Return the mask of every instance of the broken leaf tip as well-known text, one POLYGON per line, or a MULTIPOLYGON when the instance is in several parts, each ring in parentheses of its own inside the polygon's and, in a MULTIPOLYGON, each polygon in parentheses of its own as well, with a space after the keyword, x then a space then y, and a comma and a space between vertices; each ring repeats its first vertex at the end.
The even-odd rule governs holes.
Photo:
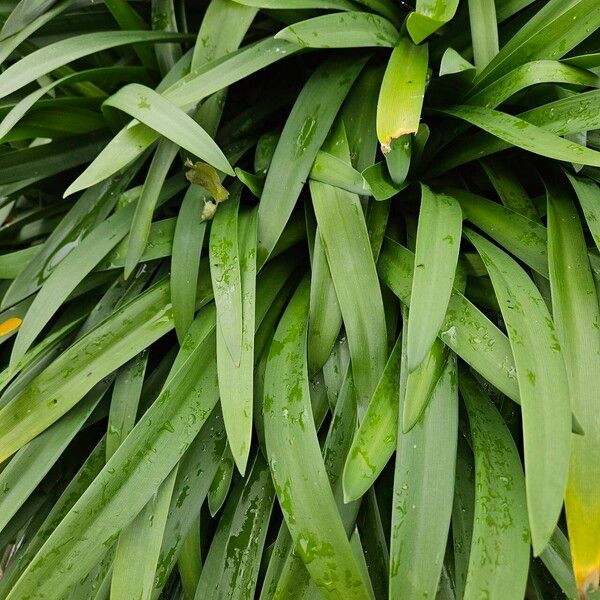
POLYGON ((412 127, 410 128, 404 128, 399 130, 392 135, 386 137, 384 141, 381 141, 381 150, 384 155, 388 154, 392 149, 392 145, 395 140, 405 135, 413 134, 417 132, 418 128, 412 127))

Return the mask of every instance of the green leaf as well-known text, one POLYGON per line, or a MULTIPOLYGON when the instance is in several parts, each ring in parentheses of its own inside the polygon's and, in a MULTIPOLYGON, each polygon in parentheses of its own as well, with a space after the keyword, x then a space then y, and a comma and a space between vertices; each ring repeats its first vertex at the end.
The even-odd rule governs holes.
POLYGON ((163 281, 155 285, 131 303, 124 306, 105 321, 74 344, 30 383, 6 406, 0 410, 0 456, 7 458, 74 406, 90 389, 104 377, 129 360, 154 341, 172 329, 173 325, 168 295, 168 282, 163 281), (43 403, 38 402, 40 397, 45 399, 43 403), (118 331, 117 336, 113 332, 113 327, 118 331), (99 345, 99 339, 105 342, 99 345))
POLYGON ((84 278, 117 244, 126 234, 129 228, 129 221, 127 217, 132 215, 134 206, 129 206, 111 216, 99 225, 61 261, 43 284, 27 313, 19 330, 11 356, 11 365, 15 365, 20 361, 36 338, 54 314, 66 300, 69 295, 84 278))
MULTIPOLYGON (((359 412, 364 412, 384 369, 387 356, 385 318, 381 293, 364 217, 358 196, 322 183, 310 181, 310 190, 317 221, 319 234, 324 248, 347 334, 352 360, 352 371, 358 394, 359 412)), ((345 130, 340 126, 334 133, 331 142, 349 160, 349 152, 345 130)))
POLYGON ((368 12, 339 12, 315 17, 289 26, 276 34, 274 39, 285 40, 303 47, 322 48, 393 47, 398 39, 398 33, 395 28, 386 18, 368 12))
POLYGON ((325 470, 311 411, 306 360, 306 326, 309 302, 309 280, 305 278, 295 293, 279 325, 270 349, 265 378, 265 433, 269 463, 280 505, 298 553, 318 588, 326 597, 369 598, 369 587, 355 559, 336 505, 325 470), (297 461, 298 454, 304 459, 297 461))
MULTIPOLYGON (((565 502, 574 573, 579 594, 584 596, 588 585, 592 585, 600 569, 600 526, 596 517, 600 511, 600 503, 595 492, 595 482, 599 468, 595 457, 600 450, 600 427, 594 391, 599 373, 600 341, 597 331, 600 315, 595 285, 589 262, 585 239, 576 208, 565 185, 557 182, 547 182, 548 216, 548 249, 553 312, 558 338, 562 347, 569 387, 572 408, 585 432, 585 436, 574 436, 571 441, 571 459, 565 502)), ((582 189, 585 184, 573 183, 582 189)))
POLYGON ((19 0, 14 9, 10 12, 3 25, 0 35, 0 41, 17 33, 23 28, 34 20, 52 6, 55 0, 19 0))
POLYGON ((557 527, 548 545, 539 557, 568 598, 577 598, 577 591, 573 571, 569 541, 563 533, 561 529, 557 527))
POLYGON ((510 144, 539 155, 559 160, 594 166, 600 166, 600 153, 560 137, 521 118, 487 108, 463 105, 442 109, 441 112, 464 120, 476 126, 510 144))
POLYGON ((540 83, 562 83, 594 87, 598 87, 598 76, 590 71, 551 60, 539 60, 526 63, 515 68, 505 75, 492 82, 487 86, 468 97, 469 104, 494 108, 500 105, 520 91, 540 83))
POLYGON ((35 51, 13 64, 0 75, 0 98, 6 97, 42 76, 70 62, 112 48, 137 43, 159 43, 177 40, 186 40, 186 35, 170 32, 132 31, 103 31, 74 36, 59 41, 35 51))
POLYGON ((178 215, 174 233, 171 260, 171 297, 176 330, 178 339, 182 341, 194 317, 195 307, 195 296, 201 252, 207 223, 201 221, 202 205, 207 194, 200 188, 191 184, 184 197, 178 215))
MULTIPOLYGON (((153 597, 157 597, 167 583, 173 569, 184 551, 185 544, 198 521, 199 507, 207 496, 211 482, 215 475, 226 443, 226 435, 218 405, 179 462, 177 477, 172 495, 154 582, 153 597)), ((193 340, 195 334, 189 335, 196 321, 194 321, 187 336, 187 340, 193 340)), ((198 555, 195 560, 201 560, 198 555)))
POLYGON ((390 152, 392 140, 406 134, 414 133, 418 130, 425 89, 425 83, 427 71, 428 53, 427 45, 416 46, 408 37, 401 37, 393 51, 389 59, 381 86, 377 108, 377 135, 384 153, 390 152))
POLYGON ((370 195, 370 190, 368 184, 360 172, 355 169, 347 162, 327 152, 319 151, 316 156, 309 175, 311 180, 318 181, 361 195, 370 195))
POLYGON ((342 315, 336 293, 320 233, 317 227, 315 237, 312 262, 310 294, 309 322, 307 338, 308 356, 308 368, 311 375, 319 372, 328 359, 338 337, 342 324, 342 315))
POLYGON ((30 186, 34 183, 85 163, 92 159, 106 141, 105 132, 93 132, 93 133, 70 137, 66 139, 58 139, 42 146, 36 146, 13 150, 3 153, 0 157, 0 176, 4 184, 13 183, 15 188, 4 193, 12 193, 30 186))
POLYGON ((477 78, 476 84, 480 86, 500 77, 523 63, 533 60, 548 58, 559 58, 563 56, 587 37, 600 25, 600 8, 594 0, 551 0, 538 11, 523 26, 503 47, 477 78))
POLYGON ((173 103, 150 88, 139 84, 131 84, 119 90, 116 94, 105 100, 104 105, 121 110, 162 135, 184 149, 225 173, 231 175, 235 174, 226 157, 213 140, 199 124, 173 103))
POLYGON ((54 464, 58 461, 61 455, 78 432, 107 391, 108 383, 99 383, 75 409, 66 415, 51 427, 26 445, 18 452, 0 474, 0 508, 2 509, 0 521, 0 529, 4 529, 10 520, 54 464))
POLYGON ((275 497, 275 493, 268 466, 265 460, 259 452, 253 462, 239 497, 232 495, 230 502, 235 511, 230 521, 223 516, 219 525, 225 529, 222 546, 214 540, 206 560, 195 598, 217 598, 223 590, 232 590, 231 597, 237 599, 254 597, 262 555, 269 524, 269 520, 275 497), (216 572, 216 585, 214 590, 204 584, 204 579, 213 568, 216 572), (213 552, 213 546, 222 552, 213 552))
MULTIPOLYGON (((535 206, 521 183, 512 171, 509 165, 496 158, 490 158, 481 162, 482 166, 495 189, 503 204, 509 209, 533 221, 539 221, 539 215, 535 206)), ((488 235, 491 235, 488 230, 488 235)))
POLYGON ((412 145, 411 134, 406 134, 393 139, 390 144, 390 149, 384 155, 385 161, 391 178, 395 185, 402 185, 406 180, 410 167, 412 151, 412 145))
POLYGON ((433 193, 427 186, 422 185, 421 205, 420 209, 416 241, 415 266, 411 295, 414 305, 408 316, 407 349, 408 371, 414 371, 427 356, 444 320, 454 280, 459 251, 462 226, 462 212, 459 203, 450 195, 433 193))
POLYGON ((468 5, 474 61, 477 71, 482 71, 492 60, 497 55, 499 50, 498 31, 495 5, 494 0, 468 0, 468 5))
POLYGON ((317 9, 352 10, 356 10, 356 6, 348 0, 235 0, 235 2, 248 6, 263 8, 280 10, 293 9, 317 9))
MULTIPOLYGON (((393 598, 434 597, 438 587, 451 517, 458 427, 458 392, 456 366, 456 359, 452 356, 447 363, 442 376, 421 419, 409 433, 403 433, 399 428, 393 491, 390 551, 390 570, 389 593, 393 598)), ((407 363, 403 362, 399 397, 401 404, 406 391, 407 363)))
MULTIPOLYGON (((488 381, 515 402, 519 402, 519 390, 516 378, 514 359, 508 338, 476 307, 457 290, 453 290, 450 299, 446 316, 439 333, 440 339, 460 357, 468 363, 488 381)), ((409 304, 414 266, 414 255, 401 245, 387 238, 384 243, 378 265, 379 274, 382 280, 404 304, 409 304)))
POLYGON ((597 248, 600 248, 600 219, 600 215, 597 211, 600 194, 600 189, 596 183, 590 179, 576 176, 568 173, 566 174, 576 194, 582 209, 585 219, 597 248))
POLYGON ((240 268, 240 259, 238 247, 238 222, 239 194, 237 194, 219 208, 212 223, 209 248, 211 275, 215 296, 215 303, 217 307, 217 320, 224 345, 223 349, 228 352, 234 365, 239 365, 242 347, 242 294, 240 268))
POLYGON ((202 569, 201 559, 200 521, 201 521, 199 514, 194 521, 182 545, 180 553, 177 560, 177 567, 180 576, 184 597, 189 597, 193 598, 200 578, 202 569))
POLYGON ((175 144, 166 139, 161 139, 149 167, 139 199, 135 206, 135 211, 132 218, 130 231, 127 241, 127 250, 125 258, 124 273, 125 280, 129 277, 141 259, 147 244, 151 228, 153 214, 160 197, 160 193, 172 163, 176 156, 178 148, 175 144))
POLYGON ((417 0, 416 5, 415 12, 410 13, 406 22, 407 29, 414 43, 418 44, 434 33, 452 19, 458 7, 458 0, 417 0))
POLYGON ((346 501, 357 500, 371 487, 391 457, 396 447, 398 423, 398 391, 401 361, 401 336, 395 344, 379 382, 355 436, 345 464, 343 476, 344 496, 346 501))
MULTIPOLYGON (((548 103, 519 114, 519 118, 557 135, 565 135, 600 128, 600 114, 598 110, 600 103, 600 90, 593 90, 548 103)), ((466 135, 458 141, 445 153, 440 156, 430 174, 438 175, 450 169, 475 159, 480 159, 485 156, 510 147, 512 143, 483 132, 479 132, 470 135, 466 135)))
POLYGON ((214 309, 207 307, 199 316, 204 325, 200 341, 191 355, 168 380, 159 397, 143 417, 101 472, 41 548, 11 592, 8 598, 33 597, 64 594, 72 584, 89 571, 115 542, 121 529, 138 514, 168 475, 207 419, 218 398, 214 352, 214 309), (172 393, 177 402, 165 402, 172 393), (156 453, 162 457, 160 461, 153 460, 156 453), (64 575, 63 570, 69 572, 68 578, 64 575), (70 541, 65 548, 65 539, 70 541))
POLYGON ((141 600, 148 600, 151 596, 157 562, 159 555, 165 524, 168 514, 169 503, 177 472, 176 467, 162 483, 149 502, 126 528, 120 534, 115 553, 113 569, 111 580, 110 593, 111 598, 137 598, 141 600), (145 560, 138 560, 142 553, 145 560))
POLYGON ((143 351, 122 367, 116 376, 111 400, 106 437, 106 460, 108 461, 127 436, 135 424, 141 392, 145 374, 148 357, 147 351, 143 351))
POLYGON ((467 229, 466 234, 483 259, 491 279, 508 332, 514 357, 521 398, 527 490, 527 502, 534 554, 539 555, 549 541, 560 514, 567 481, 571 440, 571 424, 569 392, 562 351, 552 320, 538 290, 522 268, 511 258, 487 240, 467 229))
POLYGON ((370 188, 375 200, 380 201, 386 200, 394 196, 408 186, 407 182, 403 182, 399 184, 395 183, 390 176, 386 163, 383 161, 375 164, 365 169, 362 173, 370 188))
MULTIPOLYGON (((19 275, 35 257, 39 252, 41 248, 34 246, 22 249, 0 255, 0 279, 7 280, 15 280, 19 275)), ((6 302, 6 304, 13 304, 13 302, 6 302)))
POLYGON ((34 293, 45 281, 58 265, 71 251, 77 247, 90 231, 94 227, 107 217, 117 201, 120 194, 125 190, 135 173, 135 166, 131 169, 89 189, 78 199, 42 245, 37 248, 36 255, 18 275, 7 291, 2 301, 3 305, 11 305, 34 293))
POLYGON ((226 499, 230 489, 234 472, 234 467, 235 463, 229 446, 227 446, 219 463, 219 465, 208 492, 208 503, 210 514, 214 517, 222 507, 226 499))
MULTIPOLYGON (((237 81, 269 65, 298 51, 299 47, 284 41, 268 38, 211 62, 186 76, 167 88, 163 93, 164 97, 183 110, 190 110, 201 100, 237 81)), ((71 192, 84 189, 110 176, 137 158, 158 139, 159 134, 144 124, 134 122, 119 132, 70 187, 71 192)))
POLYGON ((467 409, 475 458, 475 493, 473 531, 468 569, 464 594, 465 599, 477 599, 493 590, 509 597, 519 598, 524 595, 529 564, 530 541, 525 494, 525 483, 517 449, 506 426, 497 410, 481 388, 467 372, 461 372, 459 380, 461 393, 467 409))
POLYGON ((96 476, 105 465, 105 438, 102 438, 93 449, 80 468, 60 495, 32 538, 21 553, 17 555, 16 560, 11 562, 0 581, 0 593, 6 595, 8 591, 47 538, 60 522, 91 483, 96 476))
POLYGON ((218 208, 216 220, 222 210, 221 220, 213 223, 211 234, 211 272, 217 310, 217 361, 222 411, 230 447, 239 471, 244 474, 250 450, 252 431, 255 309, 256 254, 257 234, 256 211, 244 212, 238 216, 234 200, 230 199, 218 208))
POLYGON ((325 61, 313 74, 301 91, 288 117, 274 154, 267 176, 258 211, 258 265, 263 264, 273 249, 291 214, 317 154, 347 93, 364 64, 364 59, 336 57, 325 61))
POLYGON ((139 67, 105 67, 81 71, 67 75, 32 92, 17 102, 6 114, 0 124, 0 138, 5 138, 9 133, 26 115, 31 110, 42 105, 42 98, 57 87, 84 81, 96 81, 103 82, 112 81, 116 82, 147 78, 145 71, 139 67))
POLYGON ((475 68, 473 64, 467 60, 453 48, 448 47, 441 58, 439 74, 440 77, 451 75, 460 75, 459 81, 471 82, 475 75, 475 68))
POLYGON ((445 192, 453 196, 460 204, 466 219, 471 222, 514 255, 544 277, 548 278, 548 261, 546 245, 547 235, 545 227, 538 222, 525 217, 506 207, 475 194, 455 188, 445 188, 445 192))
POLYGON ((454 490, 454 499, 452 513, 452 534, 454 558, 454 581, 456 593, 456 597, 460 598, 464 597, 464 588, 467 576, 474 521, 475 483, 475 472, 474 461, 471 449, 464 436, 459 433, 456 460, 456 472, 454 490))
POLYGON ((23 25, 20 30, 5 38, 0 41, 0 62, 4 63, 18 47, 44 25, 68 8, 72 5, 72 0, 61 0, 55 4, 50 9, 39 15, 28 23, 23 25))
POLYGON ((418 422, 431 399, 434 390, 442 374, 448 359, 448 348, 438 337, 433 343, 425 358, 416 369, 408 374, 406 385, 406 393, 403 402, 402 425, 402 431, 407 434, 418 422))

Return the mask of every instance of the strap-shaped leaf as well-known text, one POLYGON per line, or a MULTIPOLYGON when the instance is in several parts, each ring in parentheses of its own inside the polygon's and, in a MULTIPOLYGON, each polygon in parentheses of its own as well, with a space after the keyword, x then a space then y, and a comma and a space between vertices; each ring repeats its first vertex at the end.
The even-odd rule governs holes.
POLYGON ((286 9, 319 9, 352 10, 356 10, 356 6, 348 0, 234 0, 243 5, 261 8, 285 10, 286 9))
POLYGON ((517 449, 504 421, 493 404, 470 374, 461 371, 459 379, 460 391, 466 406, 470 425, 472 445, 475 457, 475 492, 473 528, 468 569, 463 598, 475 600, 491 592, 500 596, 519 598, 524 595, 529 563, 530 542, 525 493, 525 483, 517 449))
POLYGON ((511 209, 465 190, 454 188, 444 188, 446 192, 454 197, 460 204, 466 219, 475 225, 511 253, 544 277, 548 278, 548 261, 546 244, 547 234, 545 227, 536 220, 532 220, 515 212, 511 209))
POLYGON ((220 205, 218 211, 225 209, 231 202, 231 210, 235 217, 231 221, 234 231, 228 228, 216 230, 214 222, 211 234, 211 270, 218 260, 220 268, 212 271, 214 289, 220 292, 214 296, 217 306, 217 360, 222 411, 230 447, 239 471, 244 473, 250 450, 252 430, 253 398, 255 284, 256 278, 256 211, 246 212, 239 215, 231 199, 220 205), (226 260, 222 252, 227 252, 230 260, 226 260), (219 247, 214 255, 213 243, 219 247), (232 241, 237 249, 228 246, 232 241), (237 356, 231 349, 236 349, 237 356))
POLYGON ((0 528, 4 529, 50 469, 56 462, 108 390, 109 382, 102 382, 89 392, 86 398, 73 410, 21 449, 0 474, 0 506, 1 510, 0 528))
POLYGON ((597 328, 600 318, 596 289, 589 262, 585 239, 576 208, 564 184, 547 183, 548 213, 548 247, 553 313, 559 339, 563 350, 569 386, 572 408, 585 432, 585 436, 574 436, 572 440, 571 460, 565 503, 575 578, 580 595, 585 595, 587 587, 597 585, 600 571, 600 502, 597 495, 597 482, 600 476, 600 419, 596 392, 600 371, 600 339, 597 328))
POLYGON ((157 562, 158 561, 166 520, 168 516, 169 503, 177 474, 177 466, 161 484, 147 504, 124 530, 120 534, 115 554, 111 579, 110 594, 112 598, 137 598, 141 600, 150 600, 152 592, 157 562), (137 559, 143 552, 144 560, 137 559))
POLYGON ((173 325, 168 302, 168 283, 164 281, 155 285, 133 302, 116 312, 99 327, 93 330, 73 345, 30 383, 6 406, 0 412, 0 456, 8 457, 69 410, 101 379, 126 362, 154 341, 172 329, 173 325), (101 338, 111 343, 98 344, 101 338), (117 326, 118 336, 111 333, 117 326), (39 397, 46 398, 45 402, 39 403, 39 397), (69 376, 65 378, 65 371, 69 376))
POLYGON ((514 260, 493 244, 474 232, 467 230, 466 234, 483 259, 491 279, 507 329, 514 356, 522 410, 528 512, 534 553, 538 555, 544 548, 552 535, 561 511, 567 480, 571 443, 571 410, 567 378, 561 346, 548 310, 538 290, 525 272, 514 260))
POLYGON ((269 462, 279 502, 298 554, 304 563, 320 592, 329 598, 369 598, 368 586, 354 556, 335 502, 323 462, 311 410, 306 359, 306 334, 309 300, 309 279, 304 279, 295 293, 279 325, 270 349, 265 378, 265 435, 269 462), (302 454, 303 460, 297 461, 298 454, 302 454))
MULTIPOLYGON (((407 433, 398 432, 397 449, 394 480, 390 550, 390 598, 433 597, 438 587, 451 517, 458 427, 458 390, 456 368, 456 359, 453 355, 448 361, 421 420, 407 433)), ((400 387, 400 401, 401 405, 406 391, 407 365, 405 361, 402 368, 400 387)), ((405 358, 407 349, 405 344, 404 353, 405 358)))
POLYGON ((408 374, 406 385, 406 393, 403 402, 403 408, 401 428, 404 433, 410 431, 420 419, 445 368, 448 358, 448 347, 437 337, 424 359, 417 368, 408 374))
POLYGON ((600 24, 600 8, 595 0, 551 0, 538 11, 534 13, 532 17, 502 48, 475 81, 479 85, 487 84, 527 61, 546 58, 560 58, 591 34, 600 24))
POLYGON ((600 212, 598 212, 600 207, 598 203, 600 200, 600 188, 597 183, 588 178, 578 177, 571 174, 567 173, 568 178, 575 191, 583 212, 585 218, 596 247, 600 249, 600 212))
POLYGON ((527 63, 516 68, 497 80, 493 81, 486 87, 469 96, 469 104, 494 108, 503 103, 518 92, 536 84, 545 83, 566 83, 597 87, 599 83, 598 76, 590 71, 552 60, 540 60, 527 63))
MULTIPOLYGON (((183 110, 190 110, 201 100, 263 68, 296 52, 301 48, 282 40, 268 38, 212 62, 182 78, 163 91, 163 96, 183 110)), ((103 150, 96 157, 87 168, 69 187, 65 193, 69 194, 86 188, 110 176, 140 156, 160 136, 157 132, 145 125, 134 121, 119 132, 103 150)))
POLYGON ((342 316, 320 233, 317 227, 315 237, 311 269, 311 278, 310 301, 308 336, 308 366, 310 375, 318 373, 328 359, 338 337, 342 323, 342 316))
MULTIPOLYGON (((364 412, 384 369, 387 356, 385 320, 382 297, 370 244, 368 232, 359 197, 343 190, 318 182, 310 181, 310 191, 320 233, 347 334, 352 362, 352 371, 358 394, 359 413, 364 412)), ((344 127, 339 125, 328 142, 349 161, 349 150, 344 127)))
POLYGON ((491 61, 495 57, 499 50, 498 29, 496 14, 496 9, 494 0, 468 0, 469 15, 474 62, 478 72, 482 71, 491 61))
POLYGON ((458 6, 458 0, 417 0, 415 12, 410 13, 406 22, 407 29, 414 43, 418 44, 434 33, 452 19, 458 6))
POLYGON ((191 185, 185 195, 180 208, 176 223, 173 239, 171 266, 171 297, 173 306, 175 325, 178 338, 182 341, 194 317, 195 303, 195 292, 197 283, 200 258, 207 223, 201 221, 201 212, 206 195, 200 186, 191 185))
MULTIPOLYGON (((469 364, 487 380, 514 401, 519 402, 519 391, 516 379, 514 360, 508 338, 475 306, 457 290, 453 290, 450 299, 446 316, 439 333, 440 339, 459 356, 469 364)), ((409 304, 414 266, 414 255, 407 249, 386 237, 378 265, 378 271, 383 281, 403 303, 409 304)))
POLYGON ((296 203, 318 151, 321 147, 339 109, 352 84, 364 65, 365 59, 334 57, 324 62, 312 75, 301 91, 289 115, 273 156, 266 180, 258 210, 258 264, 261 265, 272 251, 296 203))
POLYGON ((396 447, 396 438, 398 426, 398 394, 400 375, 402 336, 397 340, 355 436, 346 461, 343 474, 344 496, 346 500, 355 500, 361 497, 373 484, 391 457, 396 447))
POLYGON ((219 466, 211 483, 208 493, 208 503, 210 514, 214 517, 222 507, 228 496, 232 481, 235 468, 234 460, 228 444, 219 463, 219 466))
POLYGON ((442 109, 441 112, 464 120, 476 126, 510 144, 539 155, 558 160, 593 166, 600 166, 600 153, 560 137, 521 118, 487 108, 463 105, 442 109))
POLYGON ((152 89, 139 84, 131 84, 121 89, 104 102, 104 106, 109 106, 125 112, 167 138, 179 146, 225 173, 234 176, 233 170, 226 157, 213 140, 197 122, 171 102, 152 89))
POLYGON ((421 185, 421 204, 417 232, 415 254, 415 267, 411 295, 412 306, 408 318, 407 351, 409 371, 414 371, 424 359, 436 338, 445 316, 452 289, 459 254, 462 225, 462 213, 460 205, 452 196, 433 192, 427 186, 421 185))
MULTIPOLYGON (((530 123, 560 136, 586 131, 600 127, 600 90, 594 90, 573 95, 542 105, 519 114, 518 117, 530 123)), ((437 159, 431 169, 430 174, 439 174, 464 163, 498 152, 511 147, 512 143, 484 132, 477 132, 463 137, 437 159)))
POLYGON ((316 17, 290 25, 276 34, 275 38, 288 41, 303 47, 322 48, 346 48, 386 46, 390 47, 394 46, 398 38, 398 33, 394 26, 385 18, 371 13, 363 12, 337 12, 316 17))
POLYGON ((392 52, 388 62, 381 86, 377 109, 377 135, 384 153, 389 152, 391 148, 392 140, 406 134, 414 133, 418 130, 425 89, 425 83, 427 71, 428 57, 427 45, 416 46, 408 37, 402 37, 392 52))
POLYGON ((107 49, 134 43, 154 43, 185 40, 187 35, 170 32, 132 31, 103 31, 84 34, 67 38, 35 51, 15 63, 0 75, 0 97, 5 97, 53 70, 75 60, 107 49))
MULTIPOLYGON (((213 436, 222 439, 222 429, 210 414, 218 400, 214 334, 215 320, 214 305, 210 304, 200 311, 196 319, 199 323, 194 329, 194 339, 183 346, 159 397, 141 419, 132 432, 65 519, 47 540, 11 592, 12 600, 28 595, 42 597, 63 594, 97 563, 116 539, 119 532, 144 506, 184 453, 194 438, 198 439, 198 454, 210 460, 201 459, 200 465, 190 464, 176 490, 179 495, 174 504, 187 495, 186 485, 190 489, 190 480, 194 480, 193 489, 197 491, 195 478, 190 473, 205 472, 207 464, 214 464, 204 481, 206 494, 219 461, 201 451, 213 436), (201 429, 208 437, 195 438, 201 429), (154 460, 160 454, 161 461, 154 460)), ((281 260, 265 268, 259 278, 256 324, 260 325, 269 307, 296 265, 293 260, 281 260)), ((176 539, 179 529, 171 530, 167 526, 168 542, 159 559, 159 574, 166 570, 165 582, 179 545, 176 539)), ((172 321, 164 312, 169 302, 145 293, 145 305, 161 311, 164 321, 172 321)), ((168 297, 168 287, 164 281, 158 288, 168 297)), ((77 388, 72 387, 71 393, 77 393, 77 388)), ((221 457, 223 445, 216 457, 221 457)), ((73 379, 67 380, 73 387, 73 379)))

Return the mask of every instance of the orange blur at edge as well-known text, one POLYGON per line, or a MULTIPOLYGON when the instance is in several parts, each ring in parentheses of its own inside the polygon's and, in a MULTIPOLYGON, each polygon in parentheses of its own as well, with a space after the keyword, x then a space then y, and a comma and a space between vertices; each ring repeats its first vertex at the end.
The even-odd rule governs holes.
POLYGON ((0 336, 6 335, 17 329, 22 323, 22 319, 16 317, 12 317, 1 323, 0 324, 0 336))

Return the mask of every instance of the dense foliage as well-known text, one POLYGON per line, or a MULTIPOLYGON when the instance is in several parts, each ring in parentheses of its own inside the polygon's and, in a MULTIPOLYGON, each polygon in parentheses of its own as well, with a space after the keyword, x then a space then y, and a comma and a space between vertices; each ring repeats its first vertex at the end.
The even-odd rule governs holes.
POLYGON ((596 0, 143 0, 3 0, 0 10, 0 599, 17 600, 394 599, 539 600, 593 597, 600 573, 600 8, 596 0))

